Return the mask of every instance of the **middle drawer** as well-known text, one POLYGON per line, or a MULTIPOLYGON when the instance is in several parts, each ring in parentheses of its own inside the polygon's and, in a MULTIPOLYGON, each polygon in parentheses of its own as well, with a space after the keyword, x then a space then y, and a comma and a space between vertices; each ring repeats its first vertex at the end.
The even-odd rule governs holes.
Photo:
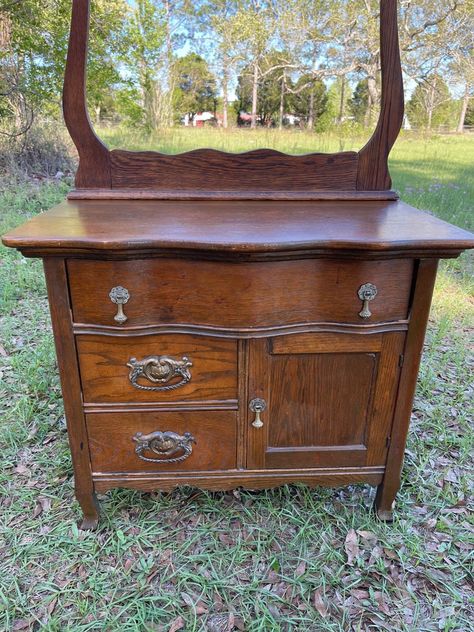
POLYGON ((141 336, 108 336, 81 334, 76 337, 84 401, 90 403, 162 402, 217 400, 237 400, 237 344, 236 340, 204 337, 184 334, 161 334, 141 336))

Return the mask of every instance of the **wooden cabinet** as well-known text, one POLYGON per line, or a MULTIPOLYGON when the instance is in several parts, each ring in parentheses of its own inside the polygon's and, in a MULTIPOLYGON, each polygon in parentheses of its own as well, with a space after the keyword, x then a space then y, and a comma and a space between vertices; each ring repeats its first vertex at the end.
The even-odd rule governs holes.
MULTIPOLYGON (((412 208, 410 213, 424 223, 422 235, 414 238, 411 226, 402 221, 408 207, 398 201, 367 205, 363 202, 333 202, 334 216, 330 221, 324 203, 292 202, 293 211, 281 203, 251 203, 253 212, 240 220, 239 237, 243 242, 229 244, 225 233, 220 244, 197 256, 194 245, 196 225, 181 226, 182 244, 171 253, 163 245, 166 228, 159 203, 152 220, 142 202, 114 201, 96 208, 86 200, 67 202, 4 237, 5 243, 31 256, 42 254, 45 270, 75 474, 76 494, 84 513, 83 528, 94 528, 99 518, 94 494, 123 486, 144 490, 167 489, 183 484, 218 490, 243 486, 255 489, 293 482, 321 485, 366 483, 377 486, 376 507, 381 519, 390 519, 399 482, 415 384, 434 283, 439 256, 456 256, 464 248, 474 246, 473 236, 412 208), (106 249, 96 236, 104 215, 114 213, 123 218, 106 249), (355 233, 363 222, 366 230, 352 250, 340 249, 335 224, 355 233), (264 221, 268 211, 285 228, 280 241, 288 250, 269 248, 274 227, 264 221), (396 230, 380 250, 380 236, 390 214, 396 230), (140 213, 144 214, 142 239, 127 240, 140 213), (302 211, 306 214, 305 230, 296 237, 299 225, 302 211), (250 250, 245 235, 253 235, 254 245, 250 250), (307 252, 308 237, 313 240, 313 252, 307 252), (399 243, 411 244, 401 252, 399 243), (80 227, 71 235, 71 224, 80 227)), ((219 217, 234 217, 234 202, 219 204, 219 217)), ((184 216, 194 203, 182 202, 184 216)), ((197 223, 208 221, 202 213, 197 223)))
POLYGON ((63 203, 2 237, 5 244, 44 262, 74 472, 76 496, 84 513, 82 528, 95 528, 99 518, 96 493, 122 486, 143 490, 170 489, 182 484, 217 490, 243 486, 255 489, 296 482, 318 485, 370 484, 377 486, 375 505, 379 517, 389 521, 398 487, 419 363, 439 258, 457 257, 463 250, 474 247, 474 236, 401 202, 392 188, 387 159, 403 121, 403 86, 398 44, 396 0, 380 0, 381 113, 373 136, 359 152, 289 156, 264 148, 237 155, 203 149, 171 157, 155 152, 109 151, 95 135, 90 124, 85 91, 90 0, 73 0, 72 24, 64 91, 65 121, 80 155, 75 188, 63 203))
POLYGON ((249 425, 249 443, 248 466, 259 468, 282 468, 348 466, 379 466, 385 463, 390 438, 393 413, 402 362, 405 334, 395 333, 363 335, 324 333, 299 334, 255 341, 250 345, 249 393, 263 401, 262 426, 249 425))

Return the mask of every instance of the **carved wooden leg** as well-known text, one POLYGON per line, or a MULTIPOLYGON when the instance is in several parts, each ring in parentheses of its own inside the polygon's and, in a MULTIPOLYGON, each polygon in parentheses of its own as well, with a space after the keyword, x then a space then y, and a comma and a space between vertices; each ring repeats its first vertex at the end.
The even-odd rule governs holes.
POLYGON ((91 494, 76 493, 76 497, 80 505, 83 512, 83 519, 78 525, 81 530, 94 530, 97 528, 99 519, 99 505, 95 493, 89 493, 91 494))
POLYGON ((377 491, 374 503, 374 509, 377 516, 381 521, 388 522, 393 522, 393 511, 396 497, 399 487, 399 482, 395 480, 390 480, 386 475, 383 482, 377 487, 377 491))
POLYGON ((71 317, 72 311, 70 303, 65 260, 57 258, 45 258, 44 263, 49 299, 50 308, 63 396, 68 433, 73 465, 76 497, 85 515, 80 525, 80 529, 93 529, 97 527, 99 516, 97 501, 95 497, 85 417, 82 404, 81 385, 77 360, 77 354, 71 317))
POLYGON ((378 486, 375 502, 375 510, 378 518, 384 521, 391 521, 393 517, 393 505, 400 486, 402 467, 405 447, 421 355, 437 268, 437 260, 426 259, 418 262, 417 274, 404 355, 404 361, 400 376, 398 397, 395 408, 391 436, 391 440, 386 463, 386 467, 383 482, 378 486))

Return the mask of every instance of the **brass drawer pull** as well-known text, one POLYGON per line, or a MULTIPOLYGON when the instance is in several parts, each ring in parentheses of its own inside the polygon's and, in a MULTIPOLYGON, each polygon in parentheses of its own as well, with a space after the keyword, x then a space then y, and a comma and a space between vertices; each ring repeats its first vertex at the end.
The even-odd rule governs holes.
POLYGON ((192 364, 188 357, 184 356, 180 360, 167 356, 149 356, 140 361, 132 357, 126 365, 130 368, 129 379, 131 383, 135 388, 148 391, 166 391, 175 389, 180 387, 191 381, 192 377, 189 368, 192 364), (148 380, 158 386, 148 386, 140 384, 136 381, 140 378, 148 380), (182 378, 178 382, 170 384, 168 383, 176 377, 182 378))
POLYGON ((135 452, 140 459, 148 462, 161 463, 175 463, 183 461, 192 454, 192 444, 197 442, 191 433, 185 432, 183 436, 171 431, 156 431, 147 435, 140 432, 136 433, 132 439, 136 444, 135 452), (145 450, 151 452, 163 458, 151 458, 144 455, 145 450), (174 456, 180 452, 183 452, 178 456, 174 456))
POLYGON ((129 301, 130 297, 129 291, 125 288, 121 286, 117 286, 112 289, 109 294, 110 299, 113 303, 117 305, 117 312, 115 316, 114 315, 114 320, 120 324, 124 324, 128 319, 123 310, 123 305, 129 301))
POLYGON ((361 312, 358 313, 361 318, 369 318, 372 314, 369 308, 369 302, 375 299, 377 295, 378 291, 376 286, 370 283, 366 283, 359 288, 358 292, 358 296, 361 301, 363 301, 363 306, 361 312))
POLYGON ((250 401, 249 406, 250 410, 255 413, 255 418, 251 425, 255 428, 261 428, 263 425, 260 414, 266 409, 267 405, 264 399, 259 398, 255 398, 250 401))

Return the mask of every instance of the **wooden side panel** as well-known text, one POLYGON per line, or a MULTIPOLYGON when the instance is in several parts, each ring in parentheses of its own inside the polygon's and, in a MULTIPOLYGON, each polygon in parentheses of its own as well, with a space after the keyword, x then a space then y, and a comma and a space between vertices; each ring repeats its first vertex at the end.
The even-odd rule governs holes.
POLYGON ((413 269, 413 260, 379 261, 306 260, 239 263, 162 259, 121 261, 72 260, 68 262, 74 318, 75 322, 115 326, 116 307, 109 298, 110 289, 119 285, 127 288, 131 298, 123 308, 128 318, 122 330, 135 326, 173 323, 247 328, 327 321, 360 324, 406 319, 413 269), (377 297, 371 303, 372 318, 364 319, 359 316, 363 304, 358 296, 358 288, 369 281, 378 287, 377 297))
POLYGON ((247 438, 248 442, 247 461, 247 467, 252 468, 265 468, 265 451, 268 444, 268 434, 269 424, 268 407, 262 414, 263 426, 260 428, 256 428, 251 424, 255 418, 255 414, 249 410, 249 404, 252 399, 256 398, 260 398, 268 401, 270 386, 270 375, 268 363, 269 359, 269 340, 264 338, 249 341, 249 363, 248 367, 249 373, 248 401, 246 402, 247 422, 247 438))
POLYGON ((378 373, 373 400, 372 419, 367 437, 367 465, 380 465, 385 464, 391 436, 391 427, 393 419, 401 369, 401 361, 406 337, 404 333, 393 333, 383 334, 378 373))
MULTIPOLYGON (((86 414, 89 438, 93 472, 152 472, 225 470, 236 468, 236 413, 228 411, 158 412, 134 412, 100 413, 86 414), (142 460, 135 452, 136 443, 132 439, 139 432, 147 435, 158 431, 165 432, 170 431, 183 436, 187 432, 191 433, 195 439, 191 454, 185 460, 175 463, 155 463, 142 460)), ((144 452, 145 457, 164 458, 152 453, 144 452)), ((178 451, 177 457, 183 453, 178 451)))
POLYGON ((438 260, 434 259, 420 260, 418 267, 409 328, 406 337, 403 368, 401 372, 399 388, 395 409, 391 434, 391 442, 387 457, 386 471, 383 482, 378 488, 376 500, 376 506, 379 516, 384 519, 390 519, 392 515, 393 502, 400 485, 400 479, 407 434, 409 426, 418 373, 437 270, 438 260))
POLYGON ((261 149, 240 154, 231 154, 209 149, 200 149, 179 155, 169 155, 152 152, 134 152, 115 150, 111 152, 112 188, 117 189, 137 188, 168 191, 178 189, 183 192, 200 190, 213 191, 300 191, 329 190, 352 191, 356 189, 357 166, 357 155, 354 151, 337 154, 309 154, 301 156, 293 156, 267 149, 261 149))
POLYGON ((71 315, 65 263, 63 259, 44 259, 44 265, 58 365, 60 373, 61 383, 69 441, 74 471, 74 480, 76 496, 84 512, 83 528, 91 528, 96 526, 98 519, 98 514, 94 492, 94 487, 92 478, 89 446, 86 425, 82 407, 81 385, 77 363, 75 343, 72 328, 71 315))
MULTIPOLYGON (((232 340, 176 334, 133 337, 116 337, 83 335, 77 337, 77 342, 85 402, 161 402, 207 400, 237 400, 237 342, 232 340), (190 380, 177 388, 168 390, 154 391, 135 387, 129 377, 131 369, 128 364, 133 357, 140 361, 149 356, 166 356, 178 360, 186 356, 192 364, 189 368, 190 380)), ((142 376, 135 381, 138 386, 152 388, 182 382, 182 377, 178 375, 168 383, 158 384, 151 381, 142 376)))

